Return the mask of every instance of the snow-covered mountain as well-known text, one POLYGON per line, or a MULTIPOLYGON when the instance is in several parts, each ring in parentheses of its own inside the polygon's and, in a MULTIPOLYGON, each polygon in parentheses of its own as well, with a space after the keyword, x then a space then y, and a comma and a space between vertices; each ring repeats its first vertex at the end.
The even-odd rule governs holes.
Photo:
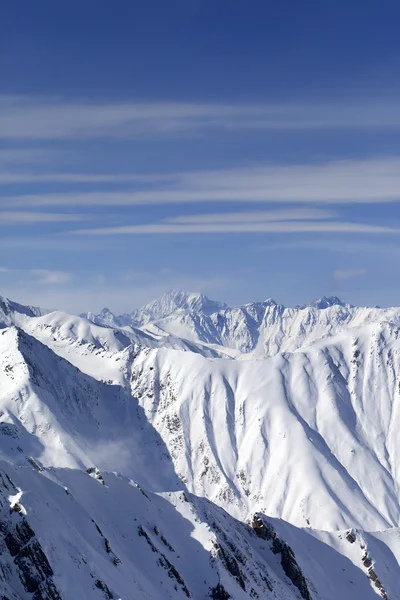
POLYGON ((250 353, 254 356, 271 356, 284 351, 293 351, 321 337, 334 334, 344 329, 374 322, 388 321, 400 324, 400 308, 387 309, 358 307, 343 303, 336 297, 321 297, 309 305, 290 308, 278 304, 272 299, 252 303, 237 307, 231 307, 209 300, 203 295, 171 291, 152 303, 127 315, 115 316, 105 308, 98 316, 90 313, 83 315, 97 324, 114 327, 139 327, 154 335, 161 336, 173 336, 222 348, 235 350, 245 354, 250 353))
POLYGON ((127 326, 142 326, 148 323, 169 317, 174 314, 199 313, 206 315, 210 315, 221 310, 228 308, 226 304, 208 299, 204 294, 196 293, 189 293, 178 290, 172 290, 156 300, 131 313, 127 313, 117 316, 112 313, 108 308, 104 308, 100 314, 88 313, 81 315, 102 325, 108 325, 120 327, 127 326))
POLYGON ((51 311, 31 306, 25 306, 12 301, 6 298, 0 297, 0 328, 7 327, 7 326, 21 323, 31 317, 38 317, 46 314, 51 311))
POLYGON ((30 308, 2 299, 0 317, 0 598, 4 600, 147 599, 189 598, 200 599, 351 600, 381 598, 400 600, 400 309, 357 308, 325 297, 306 307, 284 308, 271 301, 232 309, 199 295, 173 292, 139 311, 130 323, 108 313, 87 318, 30 308), (204 339, 213 322, 216 337, 204 339))

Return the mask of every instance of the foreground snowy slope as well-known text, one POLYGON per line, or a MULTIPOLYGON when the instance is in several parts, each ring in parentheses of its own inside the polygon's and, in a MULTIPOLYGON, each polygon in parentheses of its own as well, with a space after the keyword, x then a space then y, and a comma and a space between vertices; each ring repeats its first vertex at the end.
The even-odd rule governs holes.
MULTIPOLYGON (((363 325, 327 335, 292 352, 282 352, 268 358, 249 356, 247 360, 235 360, 221 348, 121 324, 100 326, 87 319, 26 307, 2 300, 0 318, 0 466, 0 599, 5 600, 74 600, 78 598, 160 599, 187 597, 218 600, 260 598, 321 600, 382 598, 400 600, 400 492, 400 327, 394 322, 379 322, 373 308, 363 325)), ((215 305, 184 293, 178 298, 186 317, 194 306, 213 318, 215 305)), ((318 317, 318 328, 331 309, 322 303, 312 309, 318 317)), ((146 313, 162 315, 164 309, 157 302, 146 313)))
POLYGON ((104 473, 104 478, 100 481, 81 471, 55 468, 40 472, 27 468, 17 469, 6 463, 0 463, 0 511, 2 522, 0 541, 2 547, 0 581, 1 597, 16 600, 102 599, 133 598, 158 600, 188 598, 294 600, 315 598, 353 600, 355 589, 360 599, 373 600, 382 591, 394 600, 400 597, 393 582, 400 574, 391 550, 398 552, 398 542, 386 541, 388 533, 379 534, 379 539, 354 532, 355 541, 351 543, 348 532, 329 533, 299 530, 257 514, 249 524, 240 523, 207 501, 183 492, 155 495, 140 489, 131 481, 120 475, 104 473), (375 565, 372 572, 365 564, 365 555, 375 565), (371 573, 378 578, 379 588, 371 578, 371 573), (289 546, 282 536, 282 531, 291 541, 289 546))

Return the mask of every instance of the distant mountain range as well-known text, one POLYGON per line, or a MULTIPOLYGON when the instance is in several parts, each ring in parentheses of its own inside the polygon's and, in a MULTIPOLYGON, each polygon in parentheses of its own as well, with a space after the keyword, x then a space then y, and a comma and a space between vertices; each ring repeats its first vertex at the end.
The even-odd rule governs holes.
POLYGON ((344 328, 386 320, 393 322, 400 322, 400 308, 388 309, 357 307, 344 303, 337 297, 322 297, 307 305, 290 308, 280 305, 270 298, 262 302, 256 302, 237 307, 229 307, 225 304, 210 300, 202 294, 193 294, 172 290, 157 300, 131 313, 115 316, 108 308, 97 314, 89 313, 81 315, 99 325, 120 328, 140 328, 152 335, 160 337, 173 336, 197 343, 206 344, 225 353, 228 349, 257 356, 270 356, 283 351, 292 351, 326 335, 335 333, 344 328))

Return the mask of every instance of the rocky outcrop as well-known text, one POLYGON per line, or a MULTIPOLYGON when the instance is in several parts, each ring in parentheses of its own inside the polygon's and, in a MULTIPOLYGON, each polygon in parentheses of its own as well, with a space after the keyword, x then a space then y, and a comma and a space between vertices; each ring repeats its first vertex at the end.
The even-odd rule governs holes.
POLYGON ((368 576, 371 581, 379 591, 381 597, 385 600, 389 600, 385 589, 374 569, 373 561, 366 549, 365 551, 362 560, 364 566, 368 571, 368 576))
POLYGON ((221 583, 218 583, 215 587, 211 588, 210 592, 210 596, 211 600, 228 600, 232 597, 231 596, 225 589, 221 583))
POLYGON ((186 596, 189 598, 192 596, 182 577, 176 568, 168 559, 163 553, 159 551, 151 539, 149 533, 140 525, 138 528, 138 532, 139 536, 144 538, 150 547, 153 553, 160 555, 157 562, 159 566, 160 566, 167 570, 168 576, 176 581, 177 585, 179 585, 186 596))
POLYGON ((282 541, 274 530, 271 524, 266 521, 261 514, 256 514, 253 518, 251 525, 256 535, 261 539, 272 542, 271 550, 275 554, 280 554, 281 558, 281 565, 286 575, 298 589, 302 597, 306 600, 313 600, 308 588, 307 581, 298 564, 294 553, 292 549, 286 542, 282 541))
POLYGON ((38 538, 24 514, 23 510, 16 510, 17 502, 10 507, 8 498, 16 492, 17 488, 9 477, 4 473, 0 473, 0 505, 1 509, 0 536, 1 553, 3 560, 3 567, 2 571, 5 579, 11 581, 16 574, 24 591, 32 595, 32 600, 63 600, 53 580, 53 570, 43 549, 38 538), (7 566, 3 568, 6 561, 7 566))
POLYGON ((214 545, 214 555, 219 557, 222 563, 226 569, 235 579, 241 588, 246 592, 245 575, 241 570, 238 562, 234 555, 223 545, 215 542, 214 545))

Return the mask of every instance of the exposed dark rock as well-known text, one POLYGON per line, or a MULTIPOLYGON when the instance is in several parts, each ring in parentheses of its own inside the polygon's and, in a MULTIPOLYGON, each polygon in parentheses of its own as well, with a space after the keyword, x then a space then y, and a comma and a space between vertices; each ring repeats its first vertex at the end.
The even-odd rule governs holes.
POLYGON ((35 538, 33 541, 20 550, 14 561, 19 570, 21 580, 26 590, 31 593, 36 592, 41 582, 47 578, 53 576, 53 571, 38 541, 35 538))
POLYGON ((264 522, 259 515, 255 514, 252 521, 251 525, 254 531, 259 538, 266 540, 272 540, 274 532, 271 526, 268 522, 264 522))
POLYGON ((235 578, 242 589, 246 591, 244 576, 240 569, 239 565, 237 561, 233 555, 222 545, 215 544, 215 548, 223 564, 228 572, 235 578))
POLYGON ((167 569, 169 577, 175 579, 182 588, 187 597, 191 597, 191 594, 185 583, 183 579, 177 570, 174 566, 165 556, 166 555, 161 554, 160 563, 163 567, 167 569))
POLYGON ((356 539, 356 535, 354 531, 353 530, 349 530, 346 534, 346 539, 351 543, 355 543, 356 539))
POLYGON ((15 425, 11 425, 7 423, 0 423, 0 435, 5 435, 13 438, 14 439, 18 439, 19 435, 18 429, 15 425))
POLYGON ((174 548, 169 544, 166 538, 162 535, 161 534, 160 538, 163 543, 171 552, 175 552, 174 548))
POLYGON ((10 531, 6 534, 5 538, 5 542, 8 549, 12 557, 14 557, 20 552, 21 548, 27 544, 34 536, 34 532, 25 518, 21 520, 21 522, 16 525, 14 531, 10 531))
POLYGON ((259 538, 270 541, 272 539, 272 553, 281 555, 281 565, 286 575, 298 589, 302 597, 306 600, 313 600, 308 589, 307 581, 296 560, 295 555, 291 547, 285 542, 280 539, 278 535, 273 529, 270 523, 264 520, 260 514, 256 514, 253 518, 251 525, 254 531, 259 538))
POLYGON ((372 560, 369 556, 367 552, 365 552, 362 558, 362 561, 365 567, 368 568, 372 565, 372 560))
POLYGON ((222 584, 218 583, 217 586, 214 587, 210 589, 210 595, 209 597, 213 600, 228 600, 232 597, 231 596, 225 589, 222 584))
POLYGON ((383 585, 379 579, 376 573, 372 567, 371 565, 368 570, 368 576, 370 580, 374 583, 375 587, 379 590, 381 597, 385 600, 389 600, 389 599, 383 585))
POLYGON ((167 570, 169 577, 175 579, 182 588, 187 597, 191 597, 191 594, 185 583, 183 579, 177 570, 171 562, 167 559, 165 555, 158 551, 158 550, 151 540, 148 534, 141 525, 138 530, 140 536, 145 538, 151 549, 155 553, 159 554, 158 564, 167 570))
POLYGON ((2 521, 0 529, 4 536, 4 543, 13 561, 22 584, 26 592, 32 595, 32 600, 63 600, 52 578, 53 571, 47 558, 33 530, 25 517, 17 523, 13 525, 10 521, 2 521))
POLYGON ((140 537, 144 537, 154 553, 158 553, 158 551, 154 544, 152 542, 149 536, 142 526, 139 526, 138 531, 140 537))
POLYGON ((31 457, 27 457, 27 461, 32 465, 34 469, 40 472, 43 472, 44 470, 44 468, 39 465, 35 459, 31 457))
POLYGON ((54 582, 51 578, 40 584, 38 590, 33 594, 32 600, 62 600, 62 597, 55 586, 54 582))
POLYGON ((100 471, 97 467, 88 467, 86 471, 90 475, 102 484, 105 485, 105 482, 101 472, 100 471))
POLYGON ((95 586, 102 591, 103 591, 105 597, 111 600, 115 597, 114 596, 108 587, 105 583, 98 579, 95 583, 95 586))
POLYGON ((25 512, 23 507, 20 503, 16 502, 10 509, 10 513, 15 512, 21 515, 23 515, 25 512))
POLYGON ((92 521, 94 524, 97 530, 102 537, 104 537, 102 530, 100 528, 96 522, 92 519, 92 521))
POLYGON ((299 589, 300 593, 305 600, 312 600, 310 593, 308 589, 307 582, 302 572, 295 559, 295 556, 291 548, 286 544, 284 544, 281 553, 281 564, 285 573, 295 586, 299 589))

